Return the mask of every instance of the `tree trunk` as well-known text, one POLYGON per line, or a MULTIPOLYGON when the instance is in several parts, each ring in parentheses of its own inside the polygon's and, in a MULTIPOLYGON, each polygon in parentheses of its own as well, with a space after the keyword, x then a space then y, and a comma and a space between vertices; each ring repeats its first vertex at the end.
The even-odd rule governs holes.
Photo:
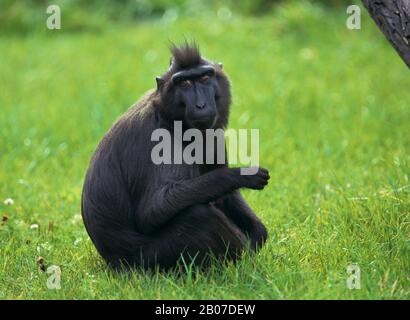
POLYGON ((373 19, 389 41, 410 69, 410 0, 362 0, 364 5, 373 19))

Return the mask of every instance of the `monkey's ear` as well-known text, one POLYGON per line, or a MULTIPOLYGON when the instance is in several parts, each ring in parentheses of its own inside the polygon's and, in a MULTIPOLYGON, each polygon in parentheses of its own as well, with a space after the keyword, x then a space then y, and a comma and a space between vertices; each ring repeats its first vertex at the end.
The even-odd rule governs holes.
POLYGON ((222 68, 223 70, 223 63, 221 62, 219 62, 217 63, 221 70, 222 68))
POLYGON ((160 89, 164 83, 165 81, 160 77, 158 76, 156 77, 157 89, 160 89))

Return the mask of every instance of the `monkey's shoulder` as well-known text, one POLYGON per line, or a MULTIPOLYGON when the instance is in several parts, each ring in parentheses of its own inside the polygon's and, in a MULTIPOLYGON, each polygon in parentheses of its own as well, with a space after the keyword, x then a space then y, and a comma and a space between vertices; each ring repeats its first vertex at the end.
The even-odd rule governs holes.
POLYGON ((157 96, 156 91, 152 89, 146 92, 139 100, 129 107, 129 108, 117 121, 116 125, 146 125, 152 122, 152 118, 155 117, 155 103, 157 96))

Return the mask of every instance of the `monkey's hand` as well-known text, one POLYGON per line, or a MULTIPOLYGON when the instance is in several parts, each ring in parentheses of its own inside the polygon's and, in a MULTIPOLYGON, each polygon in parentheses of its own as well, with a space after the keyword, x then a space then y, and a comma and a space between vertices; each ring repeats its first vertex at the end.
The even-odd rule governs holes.
MULTIPOLYGON (((247 168, 248 173, 249 172, 256 171, 256 174, 246 175, 241 174, 241 183, 242 187, 244 187, 256 190, 261 190, 267 185, 270 178, 268 170, 260 167, 258 168, 247 168)), ((243 169, 243 167, 241 171, 245 171, 243 169)))

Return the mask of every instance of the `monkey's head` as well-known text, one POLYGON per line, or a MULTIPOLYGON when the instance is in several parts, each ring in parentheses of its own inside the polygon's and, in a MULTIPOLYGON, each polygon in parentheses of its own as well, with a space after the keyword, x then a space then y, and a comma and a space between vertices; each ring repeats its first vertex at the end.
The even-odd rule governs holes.
POLYGON ((167 122, 182 121, 185 127, 203 129, 225 127, 227 123, 231 98, 229 80, 222 70, 222 64, 210 62, 201 57, 198 47, 195 43, 193 44, 184 43, 181 47, 171 46, 172 56, 170 66, 167 72, 160 77, 156 78, 157 86, 157 90, 160 100, 158 107, 161 115, 167 122))

